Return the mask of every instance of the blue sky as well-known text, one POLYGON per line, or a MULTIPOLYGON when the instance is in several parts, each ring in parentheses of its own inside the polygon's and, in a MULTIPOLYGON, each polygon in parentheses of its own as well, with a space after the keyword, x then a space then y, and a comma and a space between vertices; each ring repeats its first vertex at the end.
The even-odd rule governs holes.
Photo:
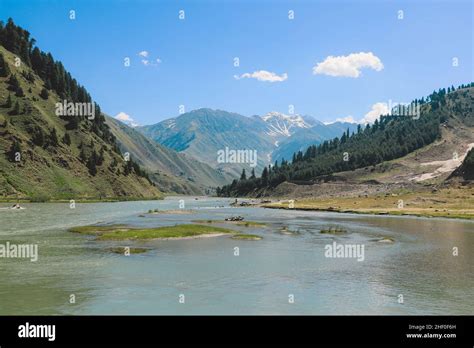
POLYGON ((63 1, 59 0, 0 0, 0 15, 3 22, 9 17, 30 32, 42 50, 49 51, 86 87, 105 112, 113 116, 123 111, 140 124, 150 124, 178 115, 179 106, 184 105, 186 111, 202 107, 221 109, 247 115, 264 114, 273 110, 288 113, 288 105, 294 105, 295 113, 311 115, 322 121, 329 121, 350 116, 359 121, 378 103, 405 102, 428 94, 435 89, 473 81, 473 6, 470 0, 422 1, 336 1, 204 0, 200 1, 102 0, 63 1), (261 71, 276 74, 269 77, 280 81, 262 81, 244 76, 263 76, 261 71), (319 74, 313 74, 313 68, 324 61, 319 74), (131 58, 131 67, 124 67, 125 56, 131 58), (76 20, 69 19, 69 10, 75 10, 76 20), (179 10, 185 10, 185 20, 179 20, 179 10), (354 72, 360 66, 358 78, 347 76, 354 72), (234 67, 234 56, 240 59, 240 67, 234 67), (141 51, 148 51, 148 57, 138 56, 141 51), (290 9, 294 11, 294 19, 288 19, 290 9), (457 58, 459 66, 453 66, 453 58, 457 58), (331 77, 328 72, 345 75, 331 77), (399 19, 399 10, 403 10, 403 19, 399 19), (328 55, 341 58, 327 60, 328 55))

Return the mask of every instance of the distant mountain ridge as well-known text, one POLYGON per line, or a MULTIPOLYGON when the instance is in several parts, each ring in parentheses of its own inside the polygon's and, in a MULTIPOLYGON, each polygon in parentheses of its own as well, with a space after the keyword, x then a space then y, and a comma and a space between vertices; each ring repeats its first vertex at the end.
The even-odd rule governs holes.
POLYGON ((155 141, 174 150, 184 153, 221 171, 226 172, 234 176, 239 175, 243 168, 251 169, 247 164, 239 164, 217 163, 217 152, 226 148, 233 149, 245 149, 258 150, 258 162, 256 171, 261 170, 270 163, 269 157, 274 147, 272 137, 266 134, 266 124, 238 114, 220 110, 204 109, 198 109, 150 126, 137 127, 136 129, 155 141))
POLYGON ((272 160, 280 162, 284 159, 289 161, 296 152, 300 151, 304 152, 309 146, 319 144, 327 140, 333 139, 340 136, 349 129, 350 133, 357 131, 358 124, 346 122, 336 122, 328 124, 324 124, 315 120, 311 127, 303 127, 296 129, 291 136, 283 139, 279 142, 277 147, 272 154, 272 160))
POLYGON ((243 150, 248 149, 258 151, 258 163, 255 171, 259 173, 270 164, 274 164, 275 160, 289 159, 295 151, 303 150, 310 146, 339 136, 348 129, 352 132, 358 125, 338 122, 326 125, 310 116, 304 116, 296 114, 288 115, 273 111, 261 116, 256 115, 249 117, 221 110, 202 108, 163 121, 153 125, 138 127, 136 129, 155 141, 176 151, 185 153, 210 166, 235 177, 241 174, 242 169, 251 170, 247 164, 223 163, 217 163, 217 152, 226 148, 243 150))

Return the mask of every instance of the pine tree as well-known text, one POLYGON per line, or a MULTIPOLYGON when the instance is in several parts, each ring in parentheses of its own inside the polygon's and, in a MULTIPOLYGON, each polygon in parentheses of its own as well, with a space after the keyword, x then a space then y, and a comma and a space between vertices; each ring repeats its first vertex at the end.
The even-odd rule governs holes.
POLYGON ((102 147, 97 158, 97 165, 101 166, 103 164, 104 160, 104 151, 105 153, 104 147, 102 147))
POLYGON ((130 160, 126 162, 124 169, 124 175, 129 175, 132 171, 133 166, 131 158, 130 160))
POLYGON ((11 108, 12 106, 12 101, 11 94, 9 94, 6 102, 5 105, 6 108, 11 108))
POLYGON ((264 187, 268 186, 268 182, 269 174, 267 167, 265 167, 262 172, 261 181, 262 182, 262 186, 264 187))
POLYGON ((16 95, 18 97, 24 97, 25 95, 23 89, 19 86, 16 90, 15 96, 16 95))
POLYGON ((18 101, 16 101, 13 109, 10 114, 13 115, 19 115, 20 113, 20 106, 18 101))
POLYGON ((33 74, 29 71, 27 72, 29 73, 27 73, 25 78, 31 83, 34 83, 35 79, 33 74))
POLYGON ((95 161, 96 161, 95 157, 92 155, 91 155, 87 162, 87 167, 89 171, 90 175, 95 176, 97 174, 97 170, 95 161))
POLYGON ((114 156, 112 161, 110 165, 111 168, 115 168, 118 164, 116 157, 114 156))
POLYGON ((81 151, 80 152, 79 157, 82 163, 86 163, 87 157, 84 150, 84 147, 81 147, 81 151))
POLYGON ((246 180, 247 178, 246 179, 246 174, 245 169, 243 169, 241 175, 240 180, 246 180))
POLYGON ((50 143, 53 147, 57 147, 59 143, 57 133, 55 128, 53 126, 53 128, 50 135, 50 143))
POLYGON ((67 131, 62 139, 63 143, 69 146, 70 144, 71 146, 71 139, 68 133, 67 134, 67 131))
POLYGON ((21 147, 19 142, 15 139, 12 144, 8 152, 7 153, 8 160, 11 162, 16 162, 18 158, 18 154, 21 154, 21 147))
POLYGON ((20 85, 18 80, 15 74, 12 74, 9 79, 8 81, 9 87, 8 89, 14 92, 16 92, 19 87, 20 89, 20 85))
POLYGON ((9 67, 7 63, 4 59, 3 55, 0 52, 0 77, 7 77, 11 72, 9 67))
POLYGON ((37 126, 37 127, 34 128, 32 138, 33 143, 38 146, 43 146, 45 142, 44 141, 44 134, 41 128, 37 126))
POLYGON ((40 96, 42 99, 47 100, 49 96, 48 90, 45 88, 44 87, 41 91, 40 96))

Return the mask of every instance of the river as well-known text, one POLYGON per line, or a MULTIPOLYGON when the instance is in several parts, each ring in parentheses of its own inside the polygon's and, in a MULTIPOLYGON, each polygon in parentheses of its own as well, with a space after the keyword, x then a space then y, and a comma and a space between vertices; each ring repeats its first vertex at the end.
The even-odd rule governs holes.
POLYGON ((39 253, 37 262, 16 258, 0 258, 0 315, 55 314, 73 315, 136 314, 311 314, 319 315, 368 314, 396 315, 411 314, 474 314, 474 221, 409 217, 399 217, 265 209, 257 207, 229 207, 229 199, 181 197, 170 197, 161 201, 147 201, 76 204, 75 210, 65 203, 24 204, 25 210, 0 209, 0 244, 37 244, 39 253), (266 227, 228 227, 263 236, 259 241, 235 240, 227 236, 186 240, 158 240, 146 242, 103 242, 84 235, 67 232, 68 227, 97 223, 115 223, 149 227, 169 225, 200 219, 222 219, 232 215, 242 215, 247 220, 267 223, 266 227), (328 258, 325 252, 326 247, 335 243, 364 245, 364 258, 328 258), (150 252, 128 256, 109 252, 110 247, 119 245, 152 247, 150 252), (186 209, 196 209, 194 214, 162 214, 139 216, 151 209, 177 209, 182 198, 186 209), (329 227, 343 228, 348 232, 340 235, 320 234, 321 230, 329 227), (394 243, 380 243, 380 238, 392 238, 394 243))

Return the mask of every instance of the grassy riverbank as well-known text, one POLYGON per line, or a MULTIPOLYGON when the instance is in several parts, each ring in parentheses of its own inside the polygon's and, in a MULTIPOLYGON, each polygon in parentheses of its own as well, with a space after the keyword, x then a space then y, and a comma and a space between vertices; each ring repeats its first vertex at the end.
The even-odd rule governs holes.
MULTIPOLYGON (((326 211, 348 213, 370 214, 381 215, 407 215, 425 217, 435 217, 469 219, 474 219, 474 187, 459 188, 454 188, 435 190, 428 192, 401 192, 397 194, 389 194, 359 197, 338 197, 315 199, 307 199, 295 200, 293 209, 315 211, 326 211)), ((283 209, 290 209, 289 200, 265 204, 261 205, 266 208, 283 209)))

